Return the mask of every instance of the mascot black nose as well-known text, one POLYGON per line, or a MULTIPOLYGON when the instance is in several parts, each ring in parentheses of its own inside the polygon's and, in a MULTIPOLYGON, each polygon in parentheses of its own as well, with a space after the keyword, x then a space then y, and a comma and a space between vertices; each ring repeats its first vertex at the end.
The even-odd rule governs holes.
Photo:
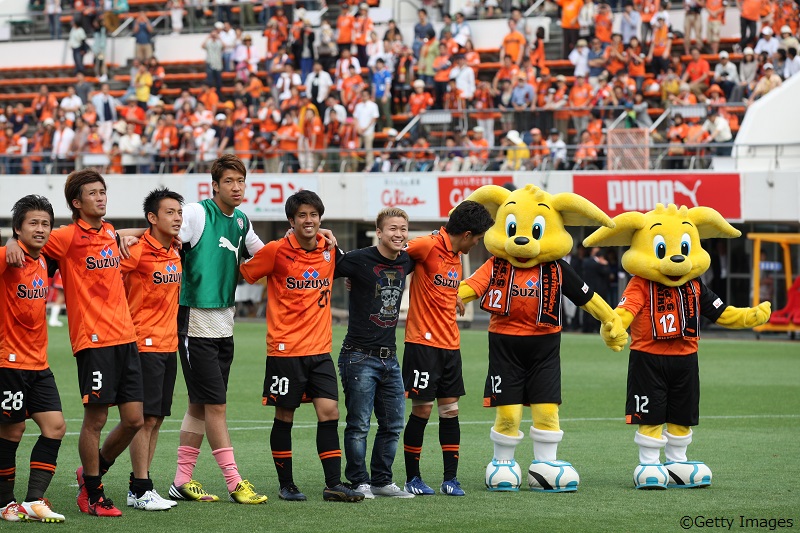
POLYGON ((527 237, 525 237, 519 236, 521 237, 517 237, 514 239, 514 243, 518 245, 524 245, 528 244, 529 240, 527 237))
POLYGON ((674 255, 670 257, 670 259, 671 261, 677 263, 682 263, 685 259, 686 258, 682 255, 674 255))

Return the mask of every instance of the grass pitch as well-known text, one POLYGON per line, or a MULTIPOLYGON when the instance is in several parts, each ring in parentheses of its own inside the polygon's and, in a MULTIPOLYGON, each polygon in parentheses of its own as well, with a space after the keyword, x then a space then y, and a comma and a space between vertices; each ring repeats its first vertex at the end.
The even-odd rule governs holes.
MULTIPOLYGON (((727 527, 720 519, 733 520, 731 529, 782 529, 776 520, 791 519, 793 528, 800 528, 800 490, 797 483, 800 427, 800 344, 776 340, 704 339, 700 345, 701 387, 701 417, 688 458, 706 461, 714 473, 713 487, 701 490, 635 491, 632 486, 632 472, 638 461, 638 449, 633 442, 634 428, 624 424, 624 399, 628 350, 616 355, 605 348, 598 336, 564 334, 562 346, 563 400, 560 415, 565 434, 558 457, 572 462, 582 477, 580 489, 574 494, 488 493, 484 487, 484 470, 492 455, 489 433, 495 411, 481 407, 486 367, 487 336, 485 331, 461 331, 467 396, 459 402, 462 438, 459 478, 467 494, 465 498, 438 496, 407 500, 379 499, 358 504, 324 503, 322 471, 315 451, 315 417, 311 405, 298 409, 293 434, 295 479, 299 487, 310 497, 306 503, 286 503, 277 498, 277 481, 269 449, 269 435, 274 409, 261 406, 266 330, 262 322, 236 324, 236 356, 229 384, 228 419, 240 472, 271 499, 257 508, 226 503, 182 503, 170 512, 150 513, 124 508, 131 462, 125 453, 104 479, 107 493, 124 511, 122 519, 100 519, 79 514, 75 502, 75 469, 79 464, 76 441, 83 415, 66 328, 51 329, 50 361, 60 387, 68 429, 60 454, 58 469, 48 494, 56 510, 68 516, 61 530, 182 531, 292 532, 443 531, 676 531, 714 527, 700 520, 716 520, 716 527, 727 527)), ((179 426, 186 404, 185 388, 179 371, 172 417, 165 420, 151 474, 157 489, 165 496, 174 473, 179 426)), ((441 480, 441 458, 435 414, 427 429, 421 467, 424 479, 435 488, 441 480)), ((225 497, 225 483, 205 443, 195 475, 209 491, 225 497)), ((27 481, 27 458, 38 431, 32 421, 18 453, 17 497, 23 497, 27 481)), ((527 436, 516 451, 524 472, 532 457, 531 441, 527 436)), ((394 470, 398 485, 405 481, 401 442, 394 470)), ((345 328, 334 328, 335 361, 345 328)), ((521 428, 527 435, 531 415, 528 410, 521 428)))

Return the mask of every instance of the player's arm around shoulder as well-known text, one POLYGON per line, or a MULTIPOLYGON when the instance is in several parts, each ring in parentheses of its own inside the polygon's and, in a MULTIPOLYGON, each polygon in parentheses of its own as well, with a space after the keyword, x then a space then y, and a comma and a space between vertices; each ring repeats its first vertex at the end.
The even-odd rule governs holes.
POLYGON ((129 254, 127 257, 123 257, 120 263, 120 267, 122 274, 126 274, 137 269, 141 259, 142 251, 143 241, 139 240, 138 242, 130 246, 128 250, 129 254))
POLYGON ((282 240, 269 242, 265 245, 249 259, 240 266, 240 271, 245 280, 250 284, 256 283, 259 279, 272 273, 275 265, 275 259, 277 250, 281 246, 282 240))
POLYGON ((405 251, 415 263, 423 263, 435 245, 435 238, 431 235, 423 235, 410 240, 406 245, 405 251))

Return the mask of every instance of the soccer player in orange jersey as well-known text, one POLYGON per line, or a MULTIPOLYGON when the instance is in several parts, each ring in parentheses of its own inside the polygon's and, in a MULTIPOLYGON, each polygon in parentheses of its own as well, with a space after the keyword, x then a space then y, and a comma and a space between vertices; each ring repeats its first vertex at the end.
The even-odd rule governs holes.
POLYGON ((324 470, 326 487, 323 491, 324 501, 356 502, 364 499, 364 495, 345 486, 341 480, 341 452, 338 433, 338 391, 335 367, 330 355, 332 342, 330 295, 337 257, 341 252, 337 249, 331 254, 325 239, 319 232, 324 206, 318 195, 311 191, 304 190, 290 196, 286 201, 285 212, 293 232, 284 238, 268 243, 240 268, 245 280, 252 284, 263 277, 267 276, 267 355, 263 399, 263 405, 275 406, 275 417, 270 438, 271 449, 280 485, 280 499, 292 501, 305 501, 306 497, 295 484, 293 479, 291 431, 295 411, 304 400, 313 402, 318 420, 316 441, 318 453, 324 470))
POLYGON ((112 225, 105 221, 107 198, 105 180, 96 170, 88 168, 69 174, 65 184, 65 196, 73 217, 73 224, 53 230, 42 252, 49 258, 57 261, 63 277, 72 350, 77 362, 80 389, 84 406, 84 417, 78 445, 82 465, 76 473, 79 487, 78 506, 81 511, 95 516, 116 517, 122 514, 105 495, 102 477, 126 448, 143 424, 142 405, 142 378, 134 327, 128 307, 120 270, 120 246, 121 241, 112 225), (99 453, 101 432, 107 422, 109 405, 118 405, 120 422, 107 436, 99 453))
POLYGON ((170 415, 177 370, 177 358, 178 336, 177 319, 182 268, 179 252, 173 245, 181 230, 183 196, 166 188, 159 188, 150 192, 143 202, 145 217, 150 226, 139 241, 130 248, 130 256, 121 262, 128 302, 135 327, 143 378, 144 404, 144 425, 131 442, 130 449, 132 471, 127 502, 128 506, 147 511, 163 511, 178 504, 174 501, 163 498, 154 488, 149 472, 156 447, 158 433, 165 416, 170 415))
POLYGON ((458 420, 458 399, 465 394, 460 349, 460 337, 456 319, 456 309, 463 311, 458 299, 458 288, 462 275, 461 254, 468 254, 493 224, 492 216, 482 205, 472 201, 464 201, 454 209, 446 225, 432 235, 416 238, 408 243, 407 253, 415 262, 414 275, 411 280, 403 362, 403 376, 407 398, 412 399, 412 411, 404 432, 404 454, 407 478, 405 490, 416 495, 432 495, 436 493, 421 478, 419 464, 425 428, 430 417, 434 400, 438 403, 440 445, 443 453, 444 473, 441 494, 463 497, 464 493, 456 479, 460 441, 460 426, 458 420))
POLYGON ((12 227, 19 245, 25 251, 23 268, 9 267, 6 262, 6 247, 0 247, 0 372, 0 389, 3 395, 0 399, 0 519, 11 521, 30 521, 63 522, 64 516, 53 511, 44 496, 55 472, 57 456, 66 429, 59 394, 53 374, 48 365, 46 308, 47 286, 47 266, 41 250, 49 238, 54 218, 53 209, 49 201, 42 196, 28 195, 16 202, 12 209, 12 227), (31 452, 28 491, 24 502, 17 503, 14 493, 14 483, 16 468, 16 452, 25 430, 27 417, 32 418, 42 431, 31 452))

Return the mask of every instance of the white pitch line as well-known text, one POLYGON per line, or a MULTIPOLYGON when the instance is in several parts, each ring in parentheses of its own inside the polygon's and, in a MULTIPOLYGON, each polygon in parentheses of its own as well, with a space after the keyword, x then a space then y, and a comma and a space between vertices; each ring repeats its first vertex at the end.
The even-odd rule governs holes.
MULTIPOLYGON (((704 420, 755 419, 793 419, 800 418, 800 414, 766 414, 762 415, 710 415, 700 417, 704 420)), ((624 417, 577 417, 573 418, 562 418, 559 422, 620 422, 624 423, 624 417)), ((229 427, 228 432, 271 430, 273 425, 268 425, 241 427, 229 427)), ((494 422, 490 420, 467 420, 460 421, 460 425, 485 425, 490 426, 494 422)), ((318 426, 315 424, 295 424, 292 429, 312 429, 318 426)), ((263 420, 232 420, 228 423, 263 423, 263 420)), ((180 429, 160 429, 159 434, 179 433, 180 429)), ((64 436, 78 436, 80 432, 67 432, 64 436)), ((26 433, 24 437, 38 437, 38 434, 26 433)), ((82 419, 67 419, 68 422, 82 422, 82 419)), ((428 425, 438 425, 437 421, 430 421, 428 425)), ((531 423, 530 418, 520 421, 526 423, 531 423)), ((345 427, 345 423, 340 422, 339 427, 345 427)))

